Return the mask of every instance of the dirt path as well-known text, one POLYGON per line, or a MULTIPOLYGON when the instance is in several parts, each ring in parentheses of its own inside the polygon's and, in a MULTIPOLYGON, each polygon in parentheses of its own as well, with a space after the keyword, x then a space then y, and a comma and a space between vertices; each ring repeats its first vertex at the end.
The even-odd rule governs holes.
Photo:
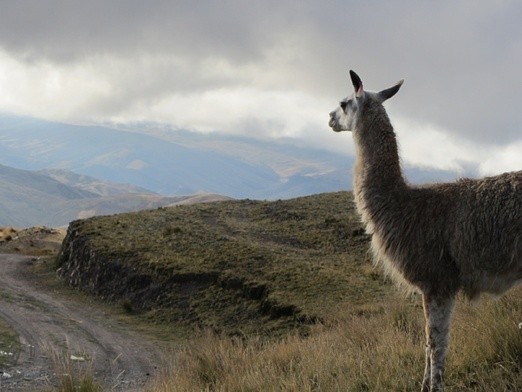
POLYGON ((96 381, 111 391, 140 391, 154 373, 159 359, 154 355, 159 345, 130 330, 111 318, 102 311, 50 293, 36 287, 25 276, 32 257, 8 254, 0 254, 0 318, 4 319, 19 335, 22 346, 18 357, 13 359, 14 365, 7 369, 0 369, 0 391, 33 391, 48 390, 57 385, 61 372, 68 373, 67 366, 56 366, 57 362, 66 362, 73 368, 86 368, 93 374, 96 381))

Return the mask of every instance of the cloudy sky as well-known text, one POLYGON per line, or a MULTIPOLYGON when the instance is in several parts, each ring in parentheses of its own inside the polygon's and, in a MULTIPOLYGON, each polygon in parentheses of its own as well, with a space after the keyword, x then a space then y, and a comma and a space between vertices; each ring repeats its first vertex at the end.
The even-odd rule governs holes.
POLYGON ((356 70, 369 90, 379 90, 405 78, 401 92, 386 104, 399 138, 405 164, 489 174, 522 168, 522 3, 516 0, 432 1, 343 0, 339 1, 155 0, 68 0, 58 1, 2 1, 0 8, 0 112, 74 123, 104 123, 155 122, 200 132, 219 132, 267 138, 297 137, 303 143, 351 153, 353 148, 350 134, 335 134, 327 127, 328 115, 340 99, 352 93, 348 75, 349 68, 356 70))

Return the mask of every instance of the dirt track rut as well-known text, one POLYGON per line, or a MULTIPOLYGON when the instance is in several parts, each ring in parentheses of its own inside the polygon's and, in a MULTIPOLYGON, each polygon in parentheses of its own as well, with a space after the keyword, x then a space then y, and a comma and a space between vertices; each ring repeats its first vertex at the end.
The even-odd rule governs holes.
POLYGON ((110 391, 140 391, 155 372, 158 359, 155 355, 158 345, 154 342, 126 328, 99 309, 95 309, 66 298, 42 290, 34 285, 24 276, 32 257, 7 254, 0 254, 0 318, 4 319, 19 335, 22 348, 12 367, 0 370, 0 391, 36 391, 53 389, 58 383, 59 373, 65 371, 56 366, 54 358, 59 354, 68 360, 73 367, 86 367, 93 374, 96 381, 110 391))

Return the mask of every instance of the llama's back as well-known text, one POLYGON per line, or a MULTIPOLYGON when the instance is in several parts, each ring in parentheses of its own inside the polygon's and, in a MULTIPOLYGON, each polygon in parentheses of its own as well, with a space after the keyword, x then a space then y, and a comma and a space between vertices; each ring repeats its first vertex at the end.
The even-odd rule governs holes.
POLYGON ((438 290, 452 291, 462 289, 471 297, 482 291, 501 293, 522 279, 522 171, 478 180, 460 180, 455 183, 439 184, 418 188, 411 188, 406 192, 381 200, 382 204, 365 215, 372 217, 365 223, 373 229, 372 246, 377 259, 393 276, 402 277, 411 284, 425 290, 437 285, 438 290))
POLYGON ((483 291, 500 294, 522 280, 522 171, 504 174, 479 180, 460 180, 454 185, 458 190, 457 207, 454 212, 452 232, 450 239, 451 256, 455 261, 460 271, 463 289, 471 298, 483 291))

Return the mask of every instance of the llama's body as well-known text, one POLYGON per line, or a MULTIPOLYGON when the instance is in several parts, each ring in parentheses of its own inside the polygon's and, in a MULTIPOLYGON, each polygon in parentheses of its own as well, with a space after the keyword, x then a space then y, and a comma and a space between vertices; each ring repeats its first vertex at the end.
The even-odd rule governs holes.
POLYGON ((462 291, 472 300, 482 292, 501 294, 522 279, 522 171, 479 180, 461 180, 456 183, 417 188, 404 187, 401 191, 388 193, 381 203, 367 205, 364 201, 364 190, 356 190, 357 205, 372 235, 372 247, 377 258, 391 274, 404 280, 424 292, 434 290, 452 292, 462 291))
POLYGON ((410 187, 405 181, 401 171, 395 134, 382 103, 397 92, 402 82, 391 88, 378 93, 365 92, 357 75, 352 72, 352 80, 356 91, 354 97, 341 102, 341 107, 331 113, 330 125, 335 131, 352 130, 356 147, 356 164, 354 170, 354 194, 357 207, 368 232, 372 235, 372 247, 376 260, 396 279, 416 288, 422 292, 426 321, 427 347, 425 372, 422 391, 442 391, 442 379, 451 313, 456 294, 462 290, 471 300, 483 292, 500 294, 522 281, 522 171, 476 180, 463 179, 454 183, 433 185, 424 187, 410 187))

